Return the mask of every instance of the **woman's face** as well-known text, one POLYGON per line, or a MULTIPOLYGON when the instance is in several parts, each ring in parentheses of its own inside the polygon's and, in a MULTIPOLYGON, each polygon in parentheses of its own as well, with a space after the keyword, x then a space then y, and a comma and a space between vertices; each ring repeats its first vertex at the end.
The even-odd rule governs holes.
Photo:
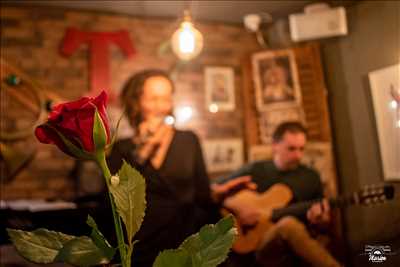
POLYGON ((166 78, 162 76, 155 76, 147 79, 143 86, 143 93, 140 99, 140 106, 142 115, 144 121, 159 121, 171 113, 173 106, 172 92, 173 90, 171 82, 166 78))

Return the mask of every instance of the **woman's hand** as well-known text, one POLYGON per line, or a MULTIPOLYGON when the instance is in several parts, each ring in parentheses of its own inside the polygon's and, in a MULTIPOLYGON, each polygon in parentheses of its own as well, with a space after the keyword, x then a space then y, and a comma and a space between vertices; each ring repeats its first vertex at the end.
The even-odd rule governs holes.
POLYGON ((226 182, 222 184, 219 184, 215 183, 211 184, 211 196, 213 200, 215 203, 219 203, 223 202, 225 198, 243 189, 247 189, 254 190, 257 188, 257 185, 251 181, 251 176, 243 176, 236 178, 226 182))
POLYGON ((154 127, 154 123, 143 122, 139 127, 139 135, 136 139, 140 141, 133 141, 138 144, 138 149, 136 153, 139 163, 144 163, 148 159, 153 157, 160 147, 171 129, 171 126, 166 124, 160 124, 156 127, 154 127))
POLYGON ((153 117, 153 118, 143 121, 139 124, 138 128, 138 132, 136 136, 138 139, 142 141, 142 143, 147 142, 149 138, 154 136, 160 129, 163 124, 163 119, 160 117, 153 117))

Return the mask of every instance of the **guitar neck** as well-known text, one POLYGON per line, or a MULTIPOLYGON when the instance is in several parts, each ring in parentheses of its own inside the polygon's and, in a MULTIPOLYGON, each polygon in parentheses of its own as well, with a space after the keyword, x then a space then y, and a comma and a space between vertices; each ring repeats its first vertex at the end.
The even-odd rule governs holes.
MULTIPOLYGON (((329 203, 331 207, 341 207, 351 205, 367 205, 375 204, 383 202, 387 200, 393 199, 394 195, 394 186, 390 184, 386 184, 382 185, 375 185, 365 186, 361 191, 355 192, 349 196, 344 196, 336 198, 332 198, 328 199, 329 203)), ((271 220, 275 222, 281 218, 285 216, 294 216, 299 217, 303 216, 312 205, 317 202, 321 202, 321 199, 314 200, 303 202, 299 202, 291 205, 287 207, 273 210, 271 220)))
MULTIPOLYGON (((289 216, 301 217, 305 215, 307 211, 313 204, 321 201, 321 199, 315 199, 313 200, 295 203, 283 208, 274 209, 271 216, 271 221, 275 222, 282 218, 282 217, 289 216)), ((354 195, 350 197, 344 197, 332 198, 328 199, 330 207, 341 207, 350 205, 357 204, 357 199, 354 195)))

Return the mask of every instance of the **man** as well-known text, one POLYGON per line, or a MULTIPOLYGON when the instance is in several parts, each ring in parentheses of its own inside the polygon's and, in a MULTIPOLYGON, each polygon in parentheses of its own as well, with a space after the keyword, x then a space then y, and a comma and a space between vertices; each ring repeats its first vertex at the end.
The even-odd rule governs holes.
MULTIPOLYGON (((245 176, 251 176, 253 181, 257 186, 257 191, 261 193, 266 191, 278 183, 285 185, 290 193, 290 204, 298 202, 323 198, 323 192, 322 187, 318 173, 300 163, 303 156, 306 139, 306 131, 300 123, 294 122, 287 122, 278 126, 273 135, 272 149, 274 158, 270 161, 258 161, 245 166, 222 181, 234 179, 245 176)), ((331 267, 340 265, 318 242, 311 237, 307 227, 313 225, 323 225, 329 223, 330 219, 329 203, 325 200, 314 204, 307 211, 304 217, 299 219, 291 216, 283 217, 268 229, 262 237, 255 254, 258 262, 261 266, 288 266, 288 257, 284 257, 288 250, 309 264, 320 267, 327 266, 331 267)), ((224 205, 233 211, 242 225, 255 225, 260 218, 262 211, 234 197, 225 198, 224 205)))

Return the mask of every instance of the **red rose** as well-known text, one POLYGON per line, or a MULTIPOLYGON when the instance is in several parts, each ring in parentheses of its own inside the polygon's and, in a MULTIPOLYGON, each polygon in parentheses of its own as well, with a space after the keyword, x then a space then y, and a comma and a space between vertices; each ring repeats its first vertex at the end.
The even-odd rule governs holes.
POLYGON ((47 122, 37 127, 35 131, 35 135, 41 143, 54 144, 64 152, 70 155, 79 157, 76 152, 82 152, 87 155, 92 154, 98 149, 104 149, 105 145, 109 143, 110 137, 109 127, 106 112, 106 108, 107 94, 103 91, 100 95, 95 98, 84 97, 76 101, 60 104, 54 107, 48 118, 47 122), (98 115, 96 120, 96 109, 98 115), (95 138, 93 133, 95 129, 95 138))

